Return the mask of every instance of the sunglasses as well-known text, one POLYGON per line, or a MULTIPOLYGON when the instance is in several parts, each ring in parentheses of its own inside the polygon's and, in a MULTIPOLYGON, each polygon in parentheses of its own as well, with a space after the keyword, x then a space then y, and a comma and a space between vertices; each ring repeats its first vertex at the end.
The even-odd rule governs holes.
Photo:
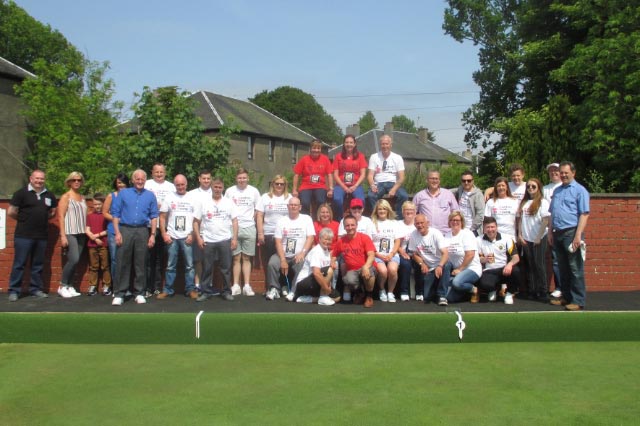
POLYGON ((537 189, 537 185, 529 185, 529 184, 525 186, 529 189, 537 189))
POLYGON ((69 182, 82 182, 82 179, 70 179, 69 182))
POLYGON ((286 183, 277 182, 273 184, 275 185, 273 186, 284 186, 285 184, 286 183))
POLYGON ((468 183, 473 182, 473 179, 462 179, 461 181, 464 183, 468 183))

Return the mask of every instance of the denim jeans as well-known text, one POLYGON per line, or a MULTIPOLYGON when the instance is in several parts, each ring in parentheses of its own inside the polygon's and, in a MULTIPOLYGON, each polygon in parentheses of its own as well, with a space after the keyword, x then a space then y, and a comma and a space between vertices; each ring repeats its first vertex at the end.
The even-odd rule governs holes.
POLYGON ((425 304, 433 297, 434 290, 438 298, 442 297, 446 298, 448 293, 450 279, 451 265, 448 261, 442 269, 442 274, 439 279, 435 275, 435 269, 425 274, 420 273, 421 280, 424 284, 423 293, 425 304), (435 290, 433 287, 435 283, 435 290))
POLYGON ((112 288, 117 288, 116 281, 117 275, 117 253, 118 247, 116 243, 115 234, 108 233, 108 245, 109 251, 110 265, 112 284, 112 288))
MULTIPOLYGON (((344 214, 344 200, 346 193, 340 185, 335 185, 333 195, 333 206, 334 220, 339 221, 343 218, 344 214)), ((351 195, 352 199, 357 198, 365 202, 365 196, 363 188, 361 186, 357 186, 354 191, 351 195)))
POLYGON ((450 277, 450 290, 447 297, 449 301, 453 303, 461 301, 469 297, 475 284, 480 278, 475 272, 467 268, 462 271, 458 274, 450 277))
POLYGON ((316 203, 316 208, 321 204, 326 202, 327 196, 327 190, 323 188, 321 189, 308 189, 299 191, 299 196, 302 208, 301 209, 301 213, 309 215, 311 214, 311 204, 314 199, 316 203))
POLYGON ((193 254, 192 245, 186 243, 186 239, 174 239, 170 244, 166 245, 168 261, 165 278, 165 284, 163 292, 169 294, 174 294, 174 290, 173 286, 175 281, 178 260, 181 251, 183 253, 185 272, 185 293, 187 294, 194 290, 195 290, 195 272, 193 262, 193 254))
MULTIPOLYGON (((390 182, 381 182, 376 185, 378 190, 375 194, 370 188, 367 196, 368 211, 373 211, 376 202, 387 194, 396 183, 390 182)), ((408 200, 408 195, 406 191, 402 186, 396 192, 395 209, 397 218, 402 218, 402 204, 408 200)))
POLYGON ((79 261, 81 255, 85 244, 86 238, 86 234, 72 234, 67 236, 68 243, 67 252, 67 261, 62 270, 61 284, 67 286, 73 286, 73 280, 76 266, 79 261))
POLYGON ((555 251, 560 271, 561 291, 564 299, 571 303, 584 307, 586 299, 586 286, 584 278, 584 263, 580 248, 573 253, 568 252, 568 247, 573 241, 575 234, 575 229, 561 233, 554 232, 553 237, 554 246, 553 249, 555 251))
POLYGON ((22 281, 25 267, 30 256, 31 259, 30 280, 30 293, 32 294, 38 291, 43 291, 42 271, 44 263, 47 244, 47 239, 35 239, 16 237, 14 239, 14 260, 10 276, 9 293, 21 294, 22 281))

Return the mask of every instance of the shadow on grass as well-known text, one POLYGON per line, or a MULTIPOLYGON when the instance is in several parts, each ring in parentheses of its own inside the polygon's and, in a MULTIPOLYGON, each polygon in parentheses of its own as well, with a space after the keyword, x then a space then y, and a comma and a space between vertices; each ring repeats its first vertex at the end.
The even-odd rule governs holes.
MULTIPOLYGON (((120 344, 384 344, 441 343, 458 343, 457 317, 452 313, 427 315, 421 314, 371 315, 363 314, 318 315, 310 314, 235 314, 205 313, 200 320, 201 338, 195 339, 195 316, 190 314, 0 314, 0 343, 120 344)), ((503 342, 551 342, 640 341, 640 313, 582 313, 557 313, 465 314, 464 343, 503 342)))

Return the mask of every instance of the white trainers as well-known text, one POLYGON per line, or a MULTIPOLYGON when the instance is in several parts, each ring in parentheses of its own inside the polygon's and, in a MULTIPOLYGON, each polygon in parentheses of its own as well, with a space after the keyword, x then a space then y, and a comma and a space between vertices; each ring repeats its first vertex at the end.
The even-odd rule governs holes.
MULTIPOLYGON (((286 300, 290 302, 294 300, 295 295, 292 291, 292 293, 290 293, 285 296, 286 300)), ((303 301, 302 303, 304 303, 303 301)))
POLYGON ((280 298, 279 292, 278 291, 275 287, 271 287, 267 292, 265 297, 266 297, 267 300, 274 300, 280 298))
POLYGON ((313 298, 314 297, 306 295, 308 296, 299 296, 296 301, 297 303, 301 303, 308 304, 313 303, 313 298))
POLYGON ((123 298, 121 297, 114 297, 112 301, 112 306, 121 306, 123 303, 123 298))
POLYGON ((285 297, 289 294, 288 288, 284 287, 285 288, 282 288, 281 292, 282 296, 286 296, 285 297))
POLYGON ((380 301, 382 302, 386 302, 388 301, 388 297, 386 291, 384 290, 380 290, 379 297, 380 301))
POLYGON ((255 296, 255 293, 252 288, 250 284, 249 285, 248 283, 244 285, 242 289, 242 294, 245 296, 255 296))
POLYGON ((328 296, 326 295, 322 296, 318 299, 318 305, 326 306, 330 306, 335 304, 335 301, 328 296))
POLYGON ((409 295, 405 294, 402 294, 400 297, 401 301, 405 302, 410 300, 410 299, 409 295))
POLYGON ((233 296, 240 295, 242 294, 242 290, 239 284, 233 284, 231 287, 231 295, 233 296))
POLYGON ((562 295, 561 291, 559 289, 555 289, 550 295, 551 297, 556 298, 560 298, 562 295))
POLYGON ((81 296, 81 293, 76 290, 73 286, 68 286, 67 289, 72 298, 73 297, 81 296))
POLYGON ((490 291, 488 295, 488 301, 491 302, 495 302, 497 299, 496 291, 490 291))
POLYGON ((394 293, 390 292, 388 292, 387 295, 387 301, 391 303, 395 303, 396 301, 396 299, 394 293))
POLYGON ((64 298, 69 298, 73 297, 69 291, 67 286, 59 286, 59 287, 57 291, 58 295, 64 298))
POLYGON ((344 291, 342 296, 342 300, 345 302, 351 302, 352 300, 351 293, 347 291, 344 291))
POLYGON ((508 292, 507 292, 504 298, 504 303, 508 305, 513 305, 514 303, 514 299, 512 294, 508 292))
POLYGON ((146 300, 146 299, 143 295, 139 295, 135 297, 135 302, 138 304, 143 304, 147 303, 146 300))
POLYGON ((416 295, 416 296, 415 300, 418 301, 424 301, 424 296, 422 295, 416 295))

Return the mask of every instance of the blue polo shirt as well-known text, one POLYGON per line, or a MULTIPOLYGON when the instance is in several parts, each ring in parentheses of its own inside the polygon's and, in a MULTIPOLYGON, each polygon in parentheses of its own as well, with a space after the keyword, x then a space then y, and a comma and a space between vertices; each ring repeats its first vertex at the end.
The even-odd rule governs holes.
POLYGON ((556 188, 553 194, 550 207, 552 226, 553 230, 563 230, 569 228, 577 227, 579 218, 583 214, 589 214, 589 201, 590 199, 588 191, 576 181, 574 180, 566 185, 561 185, 556 188))
POLYGON ((125 188, 119 192, 117 198, 116 196, 111 207, 111 213, 113 217, 120 219, 119 223, 122 225, 133 226, 147 226, 151 220, 158 217, 158 213, 157 200, 153 192, 145 189, 139 191, 134 188, 125 188))

